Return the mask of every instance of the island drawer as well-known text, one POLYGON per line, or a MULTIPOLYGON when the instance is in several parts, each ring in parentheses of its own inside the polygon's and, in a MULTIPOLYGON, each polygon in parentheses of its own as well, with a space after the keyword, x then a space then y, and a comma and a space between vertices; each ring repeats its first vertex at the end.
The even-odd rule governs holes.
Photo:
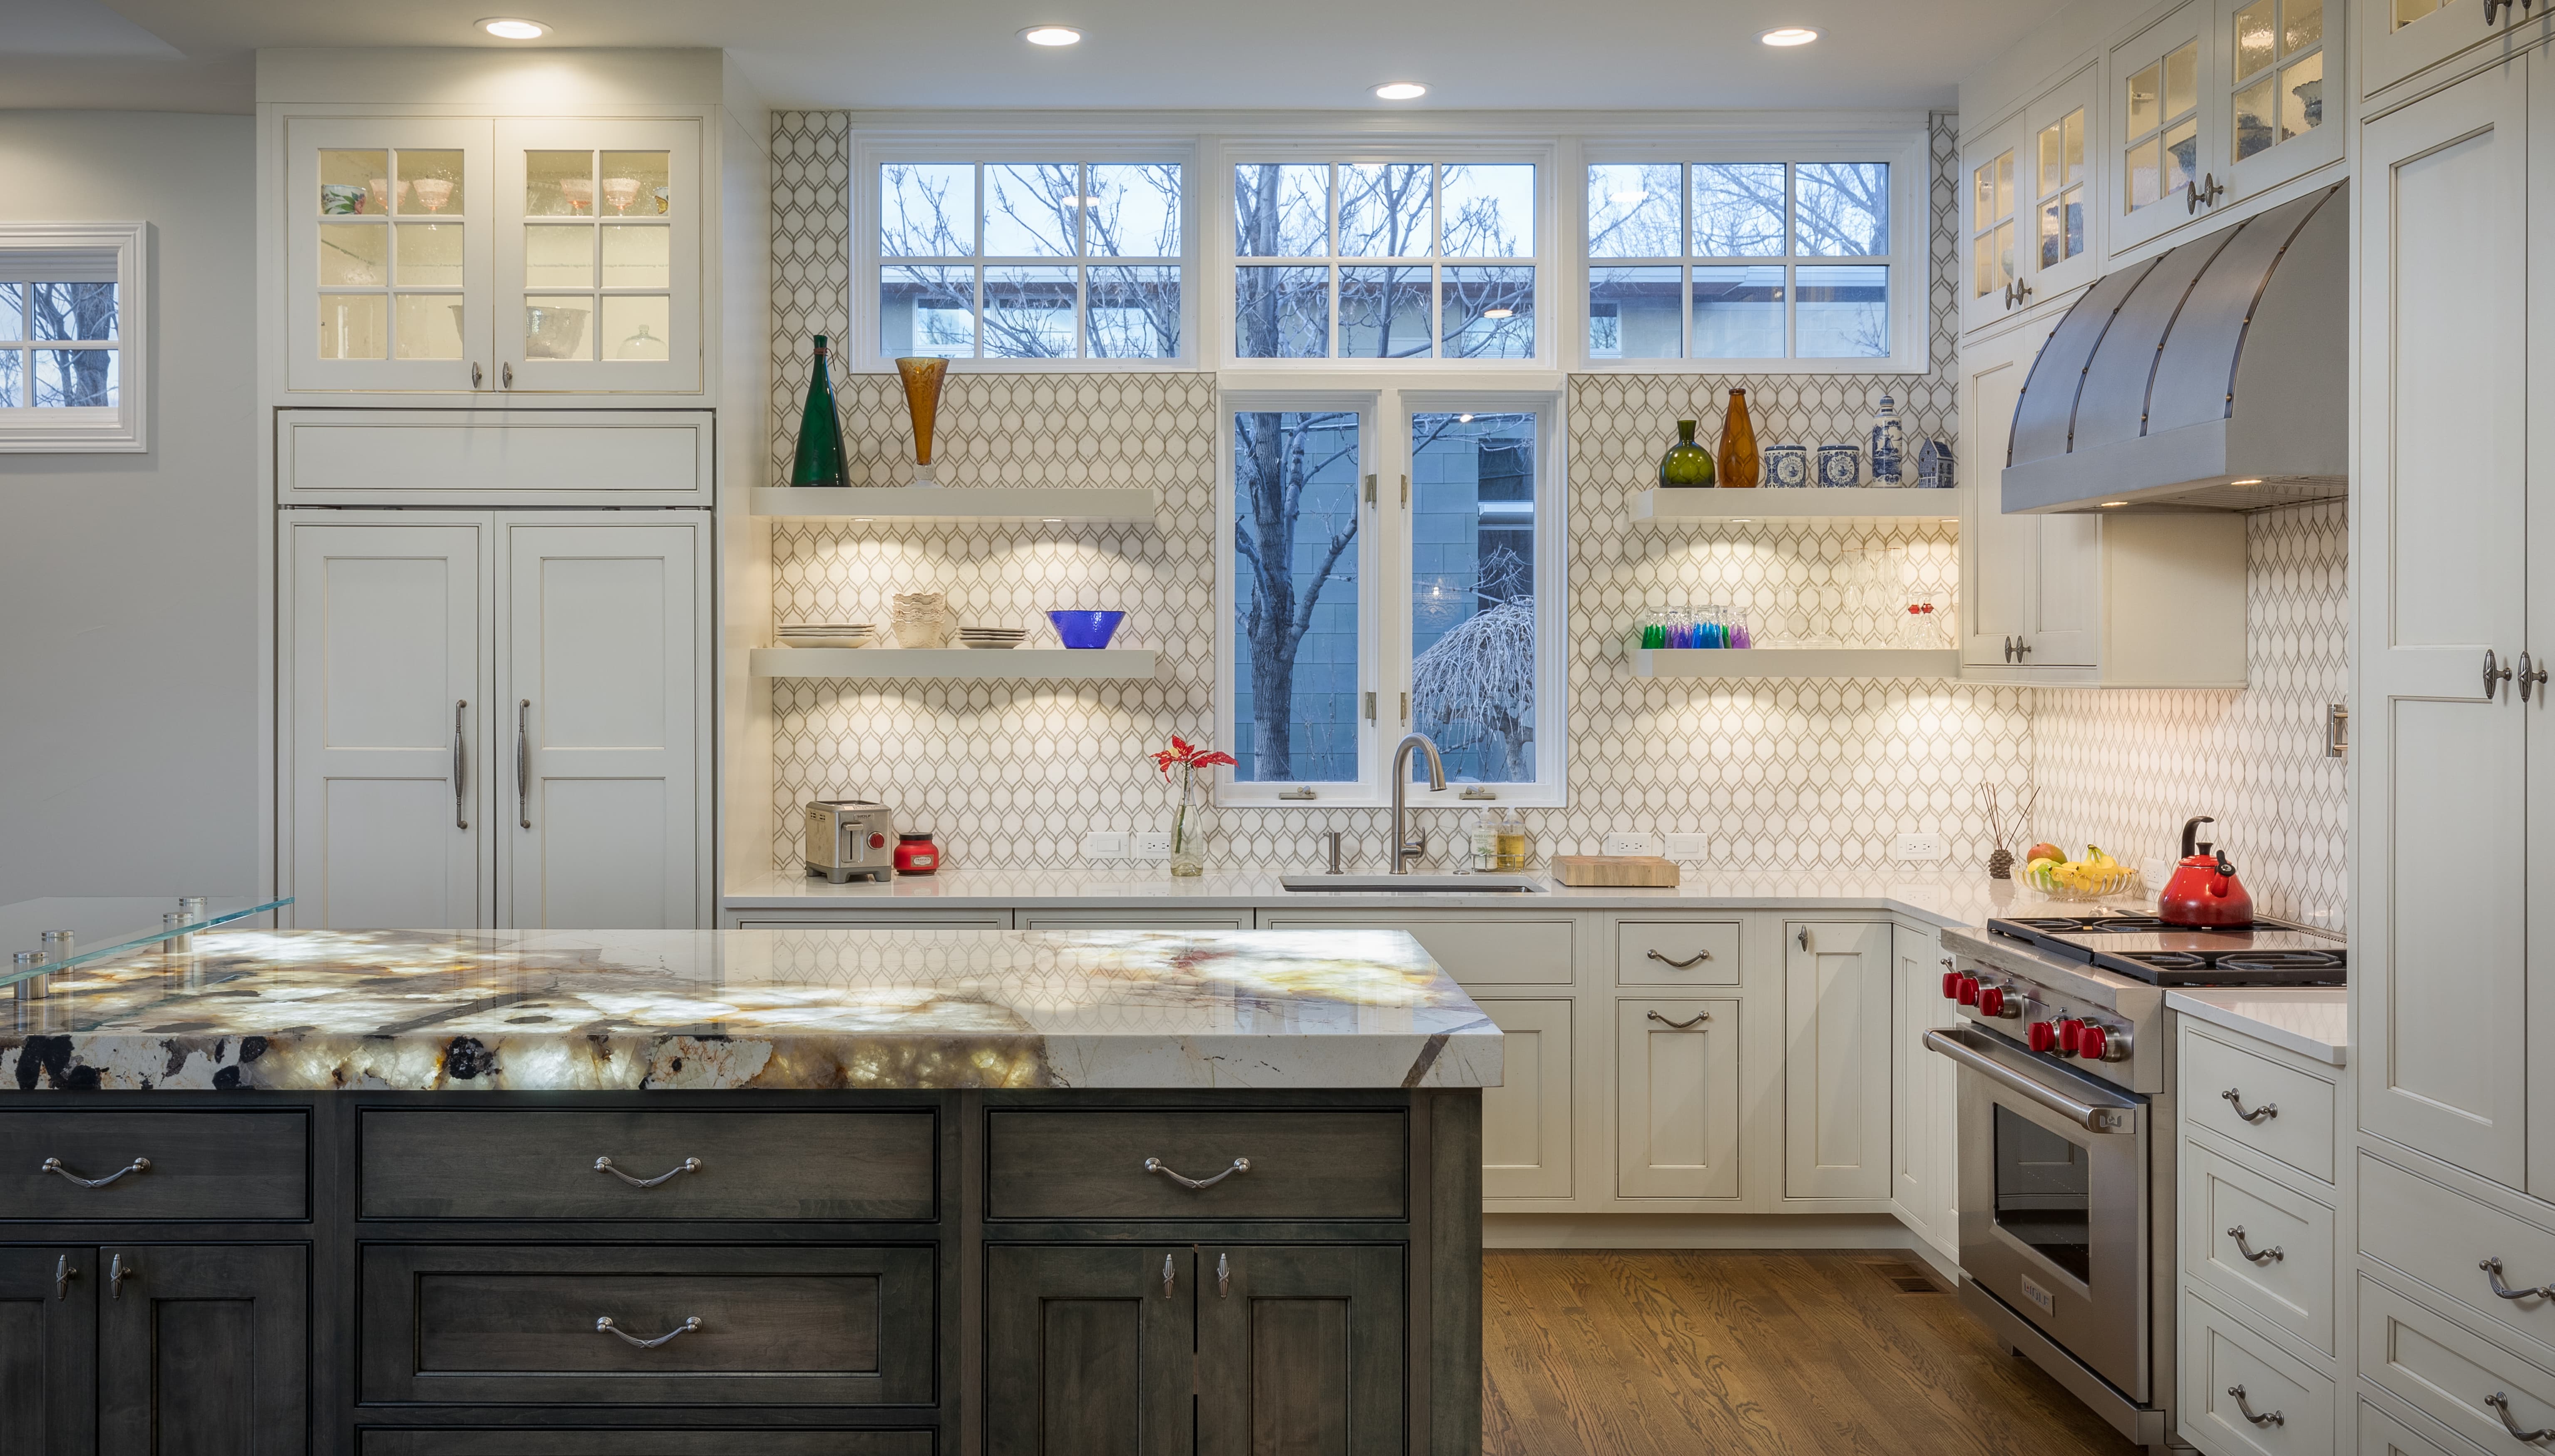
POLYGON ((623 1405, 924 1404, 935 1398, 934 1253, 929 1247, 543 1246, 373 1245, 362 1249, 358 1364, 364 1400, 426 1403, 593 1403, 623 1405))
POLYGON ((933 1456, 935 1432, 928 1429, 883 1430, 783 1430, 770 1428, 613 1429, 545 1430, 518 1428, 367 1429, 358 1433, 361 1456, 730 1456, 745 1450, 760 1456, 933 1456))
POLYGON ((0 1217, 15 1221, 163 1221, 299 1220, 308 1217, 308 1119, 302 1109, 269 1111, 0 1111, 0 1217))
POLYGON ((1399 1220, 1407 1217, 1407 1126, 1399 1109, 1328 1110, 1125 1109, 1081 1111, 997 1110, 988 1115, 987 1217, 995 1219, 1151 1220, 1176 1219, 1399 1220))
POLYGON ((359 1216, 373 1219, 929 1221, 936 1216, 936 1114, 929 1110, 768 1112, 367 1108, 361 1113, 359 1216))

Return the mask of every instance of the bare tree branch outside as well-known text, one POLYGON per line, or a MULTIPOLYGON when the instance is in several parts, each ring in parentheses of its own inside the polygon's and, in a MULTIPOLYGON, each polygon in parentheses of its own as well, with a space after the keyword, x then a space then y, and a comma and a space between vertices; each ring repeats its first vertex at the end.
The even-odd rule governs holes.
POLYGON ((61 347, 64 344, 108 342, 119 337, 116 283, 43 282, 24 284, 0 282, 0 407, 68 408, 113 408, 118 402, 121 349, 110 347, 61 347))
POLYGON ((1013 359, 1175 357, 1180 352, 1182 168, 1170 163, 890 164, 880 167, 881 347, 886 354, 1013 359))

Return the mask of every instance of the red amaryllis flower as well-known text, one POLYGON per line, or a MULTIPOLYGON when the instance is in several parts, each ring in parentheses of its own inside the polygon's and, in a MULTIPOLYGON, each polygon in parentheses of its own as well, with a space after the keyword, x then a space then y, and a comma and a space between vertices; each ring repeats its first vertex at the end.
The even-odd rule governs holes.
POLYGON ((1171 749, 1154 753, 1158 772, 1166 778, 1170 769, 1176 767, 1194 769, 1237 765, 1237 760, 1229 754, 1218 751, 1209 751, 1191 744, 1175 735, 1171 738, 1171 749))

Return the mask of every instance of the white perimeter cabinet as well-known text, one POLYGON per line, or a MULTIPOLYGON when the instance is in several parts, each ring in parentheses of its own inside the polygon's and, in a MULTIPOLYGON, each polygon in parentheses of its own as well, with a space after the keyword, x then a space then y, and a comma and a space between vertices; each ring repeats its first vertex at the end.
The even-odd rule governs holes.
POLYGON ((679 927, 706 923, 708 900, 708 519, 701 514, 290 513, 283 523, 285 852, 295 923, 338 927, 679 927))
POLYGON ((1793 921, 1785 923, 1785 1194, 1792 1198, 1887 1199, 1891 1153, 1892 929, 1887 922, 1793 921))

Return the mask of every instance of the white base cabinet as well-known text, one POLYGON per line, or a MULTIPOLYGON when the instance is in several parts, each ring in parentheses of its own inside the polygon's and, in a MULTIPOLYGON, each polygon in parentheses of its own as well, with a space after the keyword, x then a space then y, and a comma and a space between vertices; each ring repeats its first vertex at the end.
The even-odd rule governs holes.
POLYGON ((1954 1064, 1923 1046, 1924 1031, 1960 1024, 1955 1003, 1941 996, 1942 975, 1955 965, 1944 951, 1939 933, 1901 925, 1892 930, 1891 945, 1896 964, 1892 1008, 1892 1150, 1891 1204, 1900 1221, 1955 1267, 1959 1258, 1956 1144, 1957 1086, 1954 1064))
POLYGON ((1664 1196, 1736 1200, 1741 1188, 1739 1169, 1743 1002, 1732 1000, 1620 1001, 1616 1002, 1617 1194, 1626 1198, 1664 1196))
POLYGON ((294 925, 334 927, 685 927, 708 922, 707 518, 696 513, 557 514, 287 512, 279 556, 289 576, 283 596, 281 872, 294 925))
POLYGON ((1784 1190, 1787 1197, 1883 1200, 1890 1195, 1891 1131, 1892 986, 1891 926, 1886 922, 1790 921, 1785 923, 1784 1190))

